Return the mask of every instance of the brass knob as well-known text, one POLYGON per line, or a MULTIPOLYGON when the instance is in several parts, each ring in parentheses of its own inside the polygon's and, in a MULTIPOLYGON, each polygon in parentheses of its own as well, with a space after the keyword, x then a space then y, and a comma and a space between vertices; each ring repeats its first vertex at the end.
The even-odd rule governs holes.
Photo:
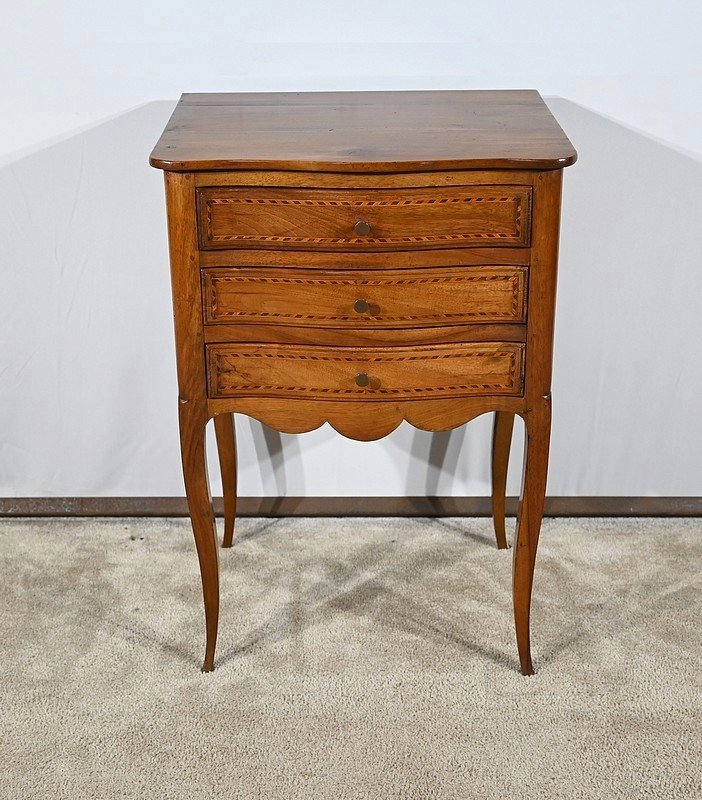
POLYGON ((367 300, 363 299, 359 299, 353 304, 354 311, 360 314, 369 312, 370 306, 367 300))
POLYGON ((360 387, 365 387, 369 385, 370 379, 367 373, 363 372, 357 374, 355 380, 356 384, 360 387))
POLYGON ((358 220, 355 225, 354 228, 355 233, 359 236, 368 236, 371 232, 371 226, 367 221, 363 220, 358 220))

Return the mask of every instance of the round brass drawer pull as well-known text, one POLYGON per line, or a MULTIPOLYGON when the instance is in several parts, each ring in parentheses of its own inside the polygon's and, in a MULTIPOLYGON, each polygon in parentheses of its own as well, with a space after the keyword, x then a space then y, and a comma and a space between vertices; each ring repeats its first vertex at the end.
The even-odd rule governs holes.
POLYGON ((370 383, 370 379, 367 373, 363 372, 357 374, 355 380, 356 384, 360 387, 367 387, 370 383))
POLYGON ((370 235, 371 231, 371 226, 366 220, 360 220, 355 223, 354 229, 355 233, 359 236, 366 236, 370 235))
POLYGON ((355 312, 360 313, 358 314, 367 313, 370 309, 370 305, 367 300, 363 299, 357 299, 353 307, 355 312))

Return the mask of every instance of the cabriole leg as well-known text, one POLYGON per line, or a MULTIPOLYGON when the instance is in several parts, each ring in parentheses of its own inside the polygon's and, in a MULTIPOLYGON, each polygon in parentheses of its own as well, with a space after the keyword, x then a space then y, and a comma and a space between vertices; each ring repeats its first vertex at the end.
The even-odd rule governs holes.
POLYGON ((534 568, 545 499, 551 422, 551 402, 550 397, 540 399, 536 406, 525 413, 525 451, 522 489, 518 512, 513 558, 513 597, 516 634, 521 670, 523 675, 530 675, 534 672, 532 663, 530 645, 530 610, 534 568))
POLYGON ((214 421, 215 430, 223 489, 224 519, 224 526, 223 547, 231 547, 233 542, 237 500, 237 460, 234 415, 230 413, 224 413, 215 416, 214 421))
POLYGON ((514 423, 514 413, 507 411, 497 411, 494 416, 492 446, 492 508, 493 522, 498 548, 503 550, 508 547, 507 543, 505 525, 505 507, 507 475, 510 449, 514 423))
POLYGON ((181 452, 186 493, 200 567, 204 599, 206 630, 206 648, 202 671, 207 672, 213 670, 218 626, 219 604, 219 570, 216 531, 207 470, 205 436, 207 419, 193 409, 189 403, 180 403, 179 410, 181 452))

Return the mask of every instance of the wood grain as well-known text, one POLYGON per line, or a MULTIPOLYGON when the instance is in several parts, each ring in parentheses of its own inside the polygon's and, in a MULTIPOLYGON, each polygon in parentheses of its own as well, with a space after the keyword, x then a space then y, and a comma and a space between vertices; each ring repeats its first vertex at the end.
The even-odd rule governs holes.
POLYGON ((206 172, 194 172, 195 187, 236 186, 269 187, 283 187, 345 189, 411 188, 494 184, 531 185, 534 174, 532 170, 483 169, 419 172, 356 173, 330 172, 305 172, 286 170, 239 170, 233 171, 206 172))
POLYGON ((367 401, 488 395, 520 395, 522 388, 523 345, 511 342, 497 343, 479 343, 438 345, 420 347, 356 348, 245 344, 207 345, 209 397, 213 398, 248 396, 324 399, 363 399, 367 401), (365 383, 360 383, 360 376, 364 376, 365 383))
POLYGON ((321 189, 230 187, 197 189, 201 249, 266 248, 282 250, 359 250, 363 251, 471 246, 525 246, 529 244, 531 186, 489 185, 476 187, 464 187, 380 190, 352 189, 335 190, 321 189))
POLYGON ((526 325, 505 323, 460 325, 412 328, 322 328, 315 325, 279 325, 256 323, 206 324, 204 331, 205 341, 209 343, 239 342, 246 343, 301 344, 345 346, 415 345, 491 341, 503 341, 526 342, 526 325))
POLYGON ((264 268, 210 269, 203 270, 203 303, 206 324, 229 323, 262 323, 344 328, 380 328, 408 326, 412 327, 497 322, 524 323, 526 308, 526 269, 517 267, 436 268, 435 269, 382 271, 372 272, 329 270, 322 274, 313 271, 268 269, 264 268))
POLYGON ((237 457, 235 423, 233 414, 224 413, 214 416, 214 424, 223 490, 223 503, 224 523, 223 548, 232 547, 237 506, 237 457))
POLYGON ((518 512, 514 551, 513 584, 514 614, 521 671, 525 676, 533 673, 530 639, 530 611, 535 563, 546 490, 551 419, 551 380, 561 194, 562 171, 537 174, 534 181, 534 215, 532 257, 528 294, 529 320, 527 328, 525 395, 526 408, 523 414, 526 429, 522 489, 518 512))
POLYGON ((530 616, 534 571, 539 537, 543 514, 547 478, 551 416, 551 399, 547 397, 540 400, 524 416, 526 433, 522 488, 517 517, 517 522, 513 554, 513 600, 516 635, 521 672, 524 676, 534 674, 530 640, 530 616))
POLYGON ((219 615, 219 572, 216 533, 209 486, 205 448, 205 427, 209 417, 207 405, 205 367, 204 360, 196 354, 204 352, 200 282, 197 264, 197 237, 192 175, 166 172, 165 177, 174 316, 178 381, 178 405, 182 463, 186 493, 201 572, 206 624, 206 647, 202 671, 213 670, 219 615))
POLYGON ((538 93, 532 90, 502 91, 437 91, 184 94, 151 155, 150 164, 161 169, 184 171, 248 169, 350 172, 395 172, 464 169, 558 169, 573 163, 577 154, 538 93))
POLYGON ((288 269, 343 269, 347 270, 392 269, 497 265, 503 266, 514 265, 528 266, 530 262, 530 250, 526 248, 477 247, 473 248, 451 248, 431 250, 397 250, 389 252, 362 252, 310 250, 301 251, 293 250, 275 250, 245 249, 200 251, 200 267, 280 267, 288 269))
POLYGON ((491 462, 492 478, 492 490, 491 494, 493 522, 498 548, 503 550, 508 547, 506 535, 505 522, 506 487, 509 458, 515 414, 503 411, 496 411, 494 417, 492 444, 492 458, 491 462))
POLYGON ((523 397, 494 396, 489 398, 475 397, 424 400, 388 401, 371 403, 361 400, 323 400, 295 399, 294 414, 290 414, 290 400, 277 398, 242 397, 210 400, 208 404, 212 414, 230 411, 247 415, 278 431, 291 434, 305 433, 328 424, 339 433, 351 439, 361 441, 374 441, 390 434, 404 421, 421 430, 436 432, 456 428, 484 414, 497 410, 521 413, 524 409, 523 397))

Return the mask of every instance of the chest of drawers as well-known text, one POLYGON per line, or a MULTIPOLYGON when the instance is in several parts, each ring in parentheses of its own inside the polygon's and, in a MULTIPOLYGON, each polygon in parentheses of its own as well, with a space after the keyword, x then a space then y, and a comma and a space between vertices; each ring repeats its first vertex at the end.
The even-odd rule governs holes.
POLYGON ((504 503, 507 466, 514 416, 521 415, 526 427, 524 477, 513 550, 513 602, 520 665, 523 674, 532 674, 529 620, 533 576, 546 484, 551 412, 551 370, 562 169, 575 161, 575 152, 536 91, 467 91, 184 95, 151 156, 151 164, 165 171, 179 394, 178 398, 183 472, 202 578, 206 625, 205 671, 213 669, 219 612, 218 549, 206 467, 205 425, 213 417, 224 487, 225 521, 224 546, 232 545, 236 507, 236 449, 232 413, 247 414, 280 431, 297 434, 327 423, 351 439, 374 440, 391 432, 404 420, 430 432, 453 428, 489 411, 495 413, 492 461, 494 522, 498 548, 506 548, 504 503))

